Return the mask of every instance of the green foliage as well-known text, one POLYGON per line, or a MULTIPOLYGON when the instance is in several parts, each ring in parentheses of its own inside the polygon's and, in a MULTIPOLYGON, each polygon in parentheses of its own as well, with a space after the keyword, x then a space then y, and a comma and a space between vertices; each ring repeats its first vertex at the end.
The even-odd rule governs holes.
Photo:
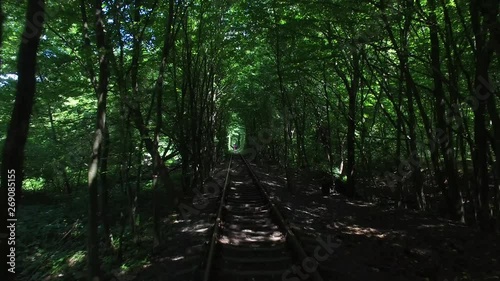
POLYGON ((29 179, 25 179, 23 183, 24 185, 24 189, 28 191, 42 191, 46 183, 44 178, 27 178, 29 179))
MULTIPOLYGON (((411 157, 411 141, 417 140, 422 169, 440 169, 444 158, 439 151, 432 165, 429 136, 435 133, 437 116, 433 72, 430 62, 430 10, 428 1, 269 1, 211 1, 205 0, 175 1, 172 34, 167 34, 169 1, 142 0, 137 8, 134 1, 105 1, 106 39, 110 54, 110 71, 106 120, 110 137, 107 175, 113 233, 119 232, 116 221, 133 206, 132 194, 138 192, 144 208, 152 203, 153 156, 155 152, 164 157, 166 167, 180 169, 170 175, 174 185, 187 191, 201 182, 214 165, 239 137, 240 151, 246 146, 259 146, 260 156, 294 167, 305 167, 332 172, 344 181, 348 178, 340 168, 349 160, 355 160, 355 168, 361 176, 372 177, 376 174, 397 170, 397 160, 411 157), (348 159, 347 143, 350 120, 354 120, 355 159, 348 159), (349 117, 349 105, 353 92, 356 96, 354 115, 349 117), (358 71, 361 75, 359 86, 353 91, 354 79, 358 71), (264 143, 259 139, 267 133, 270 140, 264 143), (170 47, 163 62, 164 46, 170 47)), ((26 260, 22 277, 40 280, 49 274, 63 274, 67 280, 74 280, 85 267, 84 248, 87 204, 86 189, 89 158, 96 126, 96 87, 98 56, 95 41, 94 10, 84 1, 89 21, 84 29, 79 1, 69 0, 63 4, 48 0, 47 20, 38 55, 37 76, 37 92, 26 150, 24 190, 63 201, 49 206, 28 205, 19 216, 28 219, 20 224, 20 233, 40 233, 37 237, 23 235, 21 253, 26 260), (73 195, 65 195, 67 186, 72 187, 73 195), (71 227, 72 233, 61 242, 63 236, 71 227), (85 35, 90 39, 90 46, 85 45, 85 35)), ((439 39, 438 46, 441 63, 439 72, 443 85, 447 116, 452 112, 454 104, 466 105, 474 90, 477 56, 474 31, 468 9, 469 1, 439 1, 435 10, 439 39)), ((6 131, 11 116, 17 78, 17 55, 24 23, 25 6, 11 0, 1 4, 6 13, 0 70, 0 130, 6 131)), ((475 148, 476 113, 468 106, 460 106, 457 123, 447 124, 453 159, 470 160, 475 148)), ((105 264, 127 270, 147 263, 140 249, 130 248, 141 253, 134 259, 131 252, 124 263, 117 265, 106 255, 105 264)), ((494 125, 498 104, 485 115, 484 128, 495 139, 499 128, 494 125)), ((497 53, 490 61, 491 80, 497 83, 500 64, 497 53)), ((152 224, 151 214, 144 211, 138 215, 137 224, 145 229, 152 224)), ((124 237, 111 241, 116 248, 132 236, 127 228, 124 237)), ((456 170, 467 171, 467 161, 457 162, 456 170)), ((499 156, 488 146, 490 158, 499 156)), ((52 200, 39 196, 35 201, 52 200)), ((491 97, 498 102, 498 94, 491 97)), ((0 143, 6 138, 2 133, 0 143)))

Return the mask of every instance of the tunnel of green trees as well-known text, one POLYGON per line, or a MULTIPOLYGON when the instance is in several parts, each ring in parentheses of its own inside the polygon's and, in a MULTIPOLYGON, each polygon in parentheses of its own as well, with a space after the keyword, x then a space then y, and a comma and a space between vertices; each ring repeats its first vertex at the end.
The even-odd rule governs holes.
POLYGON ((217 165, 227 160, 231 151, 247 155, 254 163, 277 165, 288 179, 297 171, 321 171, 344 181, 347 196, 369 198, 386 195, 402 208, 412 205, 419 210, 438 210, 441 216, 491 233, 500 228, 500 97, 497 86, 500 81, 500 33, 499 0, 327 0, 323 1, 251 0, 111 0, 77 1, 31 0, 0 2, 0 143, 2 151, 2 201, 6 201, 9 170, 16 169, 16 200, 19 218, 38 217, 28 224, 21 224, 19 231, 35 231, 44 237, 22 236, 17 255, 44 257, 40 263, 25 261, 20 265, 27 276, 43 272, 63 272, 74 265, 85 267, 85 256, 94 257, 88 266, 95 269, 99 262, 111 265, 122 264, 123 271, 142 262, 133 258, 136 247, 128 245, 145 233, 151 234, 151 245, 160 245, 166 230, 161 227, 162 220, 178 212, 178 202, 194 196, 217 165), (70 231, 69 236, 79 237, 61 246, 47 234, 56 229, 70 231), (38 239, 47 240, 56 254, 39 244, 38 239))

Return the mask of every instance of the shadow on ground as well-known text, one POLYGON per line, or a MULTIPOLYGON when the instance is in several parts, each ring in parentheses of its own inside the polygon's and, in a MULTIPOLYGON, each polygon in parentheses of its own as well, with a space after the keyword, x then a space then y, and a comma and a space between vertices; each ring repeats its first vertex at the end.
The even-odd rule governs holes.
POLYGON ((481 233, 469 227, 447 220, 408 210, 398 210, 391 206, 351 200, 341 195, 333 195, 327 198, 321 195, 319 182, 314 181, 305 182, 306 175, 298 176, 295 180, 297 186, 294 196, 283 187, 285 182, 282 174, 274 167, 266 167, 266 169, 257 169, 258 176, 279 203, 284 214, 300 235, 309 236, 331 236, 341 242, 325 262, 320 263, 320 269, 329 280, 461 280, 500 280, 499 242, 500 236, 481 233))

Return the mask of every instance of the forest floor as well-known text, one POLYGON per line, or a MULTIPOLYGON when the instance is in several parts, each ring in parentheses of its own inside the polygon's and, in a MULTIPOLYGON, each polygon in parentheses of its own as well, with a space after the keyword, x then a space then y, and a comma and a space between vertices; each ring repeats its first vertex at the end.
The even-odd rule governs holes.
MULTIPOLYGON (((350 200, 341 195, 321 196, 319 182, 302 180, 309 177, 304 173, 296 175, 296 190, 293 195, 284 188, 285 182, 283 173, 275 166, 257 166, 253 165, 257 175, 279 204, 283 213, 292 226, 302 232, 327 235, 339 240, 339 245, 327 260, 329 271, 334 272, 337 280, 434 280, 438 281, 481 280, 500 280, 500 236, 484 234, 470 227, 437 217, 409 210, 399 210, 388 204, 378 204, 362 201, 350 200)), ((63 200, 47 199, 45 204, 39 195, 34 195, 33 204, 26 200, 20 214, 19 245, 21 262, 19 280, 85 280, 86 200, 77 198, 62 205, 63 200)), ((152 250, 151 221, 141 222, 142 234, 137 245, 125 239, 123 262, 121 266, 112 261, 104 261, 107 265, 104 269, 114 277, 110 280, 129 281, 150 281, 193 280, 199 266, 205 258, 206 249, 217 207, 214 198, 209 198, 205 207, 187 199, 181 201, 177 213, 163 220, 164 239, 159 247, 152 250)), ((144 209, 141 213, 148 217, 150 195, 143 194, 142 205, 144 209)), ((224 179, 216 178, 217 183, 222 186, 224 179)), ((125 202, 112 202, 116 204, 125 204, 125 202)))
MULTIPOLYGON (((472 228, 444 219, 409 210, 399 210, 388 204, 383 205, 361 201, 351 200, 339 194, 328 197, 321 196, 319 182, 300 180, 308 177, 306 174, 296 174, 296 191, 293 195, 284 188, 284 175, 274 166, 258 167, 254 165, 256 174, 281 206, 282 212, 294 228, 302 231, 316 234, 320 233, 332 236, 340 245, 327 260, 329 271, 334 272, 338 280, 346 281, 383 280, 426 280, 447 281, 472 280, 500 280, 500 248, 498 244, 500 236, 484 234, 472 228)), ((159 253, 148 268, 136 274, 134 281, 152 280, 156 281, 177 280, 190 281, 194 275, 193 269, 201 262, 204 242, 210 236, 207 228, 213 220, 214 205, 188 220, 179 220, 169 226, 171 236, 165 246, 165 250, 159 253)))
MULTIPOLYGON (((149 263, 142 268, 137 268, 131 271, 121 273, 117 272, 114 276, 120 281, 172 281, 177 280, 188 281, 195 280, 195 275, 199 273, 199 268, 204 260, 208 244, 207 242, 210 238, 212 226, 215 221, 217 209, 217 197, 211 196, 203 197, 207 200, 203 203, 199 198, 192 200, 186 198, 178 203, 175 214, 163 222, 168 230, 166 238, 150 257, 149 263)), ((214 181, 220 186, 224 185, 224 177, 214 178, 214 181)), ((227 164, 225 163, 215 169, 214 174, 224 169, 227 164)))
POLYGON ((382 205, 363 201, 349 200, 344 196, 336 194, 329 197, 322 196, 318 182, 305 180, 308 174, 296 174, 296 190, 293 195, 283 187, 285 183, 284 175, 275 167, 260 168, 254 165, 254 169, 259 178, 280 203, 282 211, 293 226, 306 232, 333 235, 340 245, 327 260, 329 270, 335 272, 339 280, 440 280, 500 280, 500 236, 482 233, 470 227, 437 217, 409 210, 399 210, 388 204, 382 205))

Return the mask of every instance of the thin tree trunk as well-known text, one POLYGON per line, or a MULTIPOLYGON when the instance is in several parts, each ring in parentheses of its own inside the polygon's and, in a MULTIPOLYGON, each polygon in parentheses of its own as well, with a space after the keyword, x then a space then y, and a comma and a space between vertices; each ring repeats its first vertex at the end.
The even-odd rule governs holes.
MULTIPOLYGON (((474 112, 474 163, 474 181, 475 185, 478 190, 479 214, 479 220, 481 229, 486 230, 491 230, 490 219, 490 206, 487 160, 487 142, 486 113, 489 93, 488 88, 483 85, 483 81, 489 77, 489 71, 492 55, 492 51, 487 48, 487 32, 482 23, 482 18, 485 12, 481 5, 493 4, 493 8, 495 1, 485 1, 471 0, 469 8, 470 8, 472 27, 475 37, 475 66, 476 72, 474 82, 474 86, 473 99, 479 99, 477 108, 474 112)), ((489 97, 491 99, 495 97, 489 97)))
MULTIPOLYGON (((461 184, 458 187, 464 198, 463 203, 467 200, 475 202, 475 198, 471 194, 471 189, 469 177, 469 171, 466 159, 466 147, 464 141, 464 134, 469 130, 466 130, 467 125, 458 105, 460 101, 459 84, 459 74, 458 70, 460 66, 461 59, 457 50, 455 37, 454 35, 452 22, 449 13, 447 5, 445 0, 440 0, 441 6, 443 10, 445 27, 445 40, 444 44, 446 51, 445 53, 447 57, 447 67, 449 75, 449 86, 451 109, 451 114, 449 114, 452 123, 449 127, 448 134, 451 138, 453 134, 453 126, 458 125, 458 132, 456 141, 460 151, 463 172, 461 184)), ((476 212, 476 208, 475 204, 471 204, 472 210, 472 214, 476 212)), ((466 215, 465 205, 463 210, 464 220, 466 215)), ((458 167, 455 167, 455 168, 458 173, 458 167)))
POLYGON ((323 89, 325 97, 326 112, 327 124, 327 151, 328 149, 327 154, 329 166, 329 173, 332 174, 332 183, 335 179, 333 177, 333 172, 334 162, 333 155, 331 131, 330 105, 330 101, 327 87, 326 66, 327 65, 323 64, 323 89))
MULTIPOLYGON (((66 170, 67 163, 64 159, 61 161, 61 165, 59 168, 61 171, 63 179, 63 182, 64 188, 67 194, 71 194, 72 192, 71 186, 66 170)), ((54 141, 57 145, 60 145, 60 141, 57 137, 57 134, 53 118, 52 108, 50 104, 49 103, 48 108, 49 121, 51 129, 52 137, 54 141)))
MULTIPOLYGON (((418 203, 420 209, 426 209, 426 202, 423 190, 423 178, 420 167, 420 160, 419 153, 417 149, 416 120, 416 114, 414 106, 414 100, 416 100, 417 104, 421 105, 418 90, 413 81, 408 64, 408 33, 410 29, 414 11, 413 3, 411 2, 404 1, 405 15, 404 26, 401 32, 400 45, 396 40, 388 20, 385 3, 381 3, 382 14, 382 18, 390 39, 395 48, 399 61, 400 72, 404 73, 404 81, 406 89, 408 112, 408 144, 410 151, 410 160, 412 176, 414 183, 414 189, 413 191, 418 203)), ((426 130, 427 132, 430 129, 425 112, 421 112, 426 130)))
MULTIPOLYGON (((123 155, 128 154, 128 158, 125 168, 122 168, 123 180, 125 181, 129 206, 129 211, 131 231, 133 236, 134 242, 137 243, 138 239, 138 235, 136 225, 136 215, 138 195, 138 191, 140 187, 142 161, 142 140, 141 142, 139 152, 137 183, 136 189, 134 190, 129 182, 130 166, 132 165, 133 151, 134 147, 131 133, 129 129, 130 123, 130 113, 127 113, 125 123, 122 127, 123 141, 124 141, 123 148, 123 155)), ((142 40, 141 38, 139 28, 134 30, 133 39, 133 44, 131 68, 131 81, 132 95, 136 98, 139 94, 138 75, 141 50, 141 44, 142 40)), ((140 14, 141 0, 134 0, 134 12, 133 19, 136 26, 140 23, 140 14)), ((122 95, 121 115, 125 120, 126 108, 126 104, 122 95)), ((125 163, 126 162, 122 162, 122 167, 125 163)))
POLYGON ((0 0, 0 69, 2 66, 3 61, 2 56, 2 49, 3 35, 3 31, 4 15, 2 6, 2 2, 0 0))
POLYGON ((92 152, 92 157, 89 166, 88 178, 89 194, 89 226, 88 249, 87 257, 89 274, 89 280, 99 280, 101 274, 100 270, 99 251, 98 220, 98 180, 100 168, 100 160, 103 147, 105 141, 106 121, 107 93, 109 75, 107 50, 105 41, 104 18, 101 0, 95 0, 94 5, 96 16, 96 44, 99 51, 99 74, 97 92, 98 99, 95 137, 92 152))
POLYGON ((440 63, 441 65, 437 22, 435 12, 436 7, 435 0, 429 0, 428 4, 430 9, 429 24, 431 48, 431 66, 434 85, 433 93, 435 100, 436 126, 436 141, 444 158, 444 167, 446 174, 447 187, 448 191, 446 195, 448 198, 448 208, 451 219, 458 220, 464 222, 464 214, 463 210, 462 197, 459 190, 456 171, 456 167, 453 154, 454 148, 452 142, 452 137, 448 134, 449 130, 445 119, 446 103, 442 81, 441 79, 442 75, 440 68, 440 63), (443 136, 437 136, 440 132, 444 134, 443 136))
MULTIPOLYGON (((397 131, 396 137, 397 141, 396 148, 396 167, 399 166, 401 159, 402 142, 401 138, 404 131, 404 123, 403 116, 401 110, 403 103, 403 94, 399 94, 397 102, 396 111, 397 117, 396 121, 397 131)), ((397 204, 398 208, 402 208, 404 199, 403 188, 401 180, 397 180, 395 184, 396 184, 397 204)), ((402 82, 398 83, 399 90, 398 88, 398 93, 403 93, 403 83, 402 82)), ((401 68, 399 72, 400 81, 404 81, 404 73, 401 68)))
POLYGON ((142 168, 143 150, 144 142, 141 138, 140 142, 137 156, 137 173, 136 178, 137 176, 135 191, 136 202, 139 195, 141 189, 142 177, 142 168))
POLYGON ((90 81, 93 88, 96 93, 97 91, 97 85, 95 72, 91 57, 92 57, 91 40, 89 34, 89 23, 87 13, 87 0, 80 0, 80 10, 82 18, 82 22, 83 28, 82 27, 83 45, 83 52, 86 58, 86 69, 89 75, 90 81))
POLYGON ((350 87, 348 87, 349 101, 348 111, 347 130, 347 163, 346 167, 347 179, 347 192, 350 196, 354 196, 356 193, 356 179, 355 156, 356 158, 355 149, 355 141, 356 119, 356 102, 361 77, 360 62, 361 50, 355 50, 352 58, 353 60, 353 74, 350 87))
MULTIPOLYGON (((156 126, 154 131, 153 144, 152 150, 154 150, 153 159, 153 206, 154 238, 154 247, 159 245, 161 239, 159 205, 158 185, 161 173, 166 173, 163 178, 169 178, 168 169, 164 164, 159 151, 160 132, 162 128, 163 114, 162 108, 163 100, 163 87, 164 77, 167 65, 168 56, 173 43, 172 36, 172 28, 174 12, 174 0, 169 0, 169 14, 165 31, 164 42, 158 75, 155 87, 156 95, 156 126)), ((174 196, 174 194, 169 192, 168 196, 174 196)), ((174 186, 170 186, 167 190, 171 190, 174 186)), ((170 180, 168 180, 168 184, 172 184, 170 180)), ((171 209, 174 206, 170 206, 171 209)), ((163 183, 166 184, 165 180, 163 183)))
MULTIPOLYGON (((500 145, 500 117, 496 103, 496 98, 500 96, 494 93, 499 89, 495 89, 489 77, 492 77, 488 74, 482 78, 484 78, 483 85, 487 94, 487 108, 491 121, 493 129, 493 138, 491 141, 491 145, 495 155, 495 160, 493 166, 492 165, 493 177, 493 212, 496 217, 497 228, 500 228, 500 145)), ((484 5, 488 8, 483 8, 485 29, 487 29, 490 33, 490 38, 486 46, 486 52, 488 52, 492 59, 493 51, 496 51, 497 59, 500 58, 500 37, 500 24, 498 20, 499 8, 499 2, 498 1, 487 1, 484 5)))
POLYGON ((108 165, 109 147, 110 140, 109 131, 106 124, 104 131, 101 156, 100 157, 100 169, 99 173, 100 181, 99 185, 100 187, 100 216, 103 228, 104 237, 103 237, 105 245, 107 249, 112 249, 112 237, 110 224, 109 201, 109 195, 108 176, 107 178, 108 170, 108 165))
POLYGON ((287 99, 286 91, 283 79, 282 66, 282 52, 280 44, 281 43, 280 36, 280 30, 278 22, 278 15, 274 9, 275 18, 276 38, 275 46, 276 50, 276 69, 278 78, 281 97, 281 102, 283 109, 282 111, 283 115, 283 127, 284 149, 284 153, 283 157, 287 188, 290 192, 294 193, 294 188, 292 172, 290 168, 289 157, 289 117, 289 111, 287 99))

